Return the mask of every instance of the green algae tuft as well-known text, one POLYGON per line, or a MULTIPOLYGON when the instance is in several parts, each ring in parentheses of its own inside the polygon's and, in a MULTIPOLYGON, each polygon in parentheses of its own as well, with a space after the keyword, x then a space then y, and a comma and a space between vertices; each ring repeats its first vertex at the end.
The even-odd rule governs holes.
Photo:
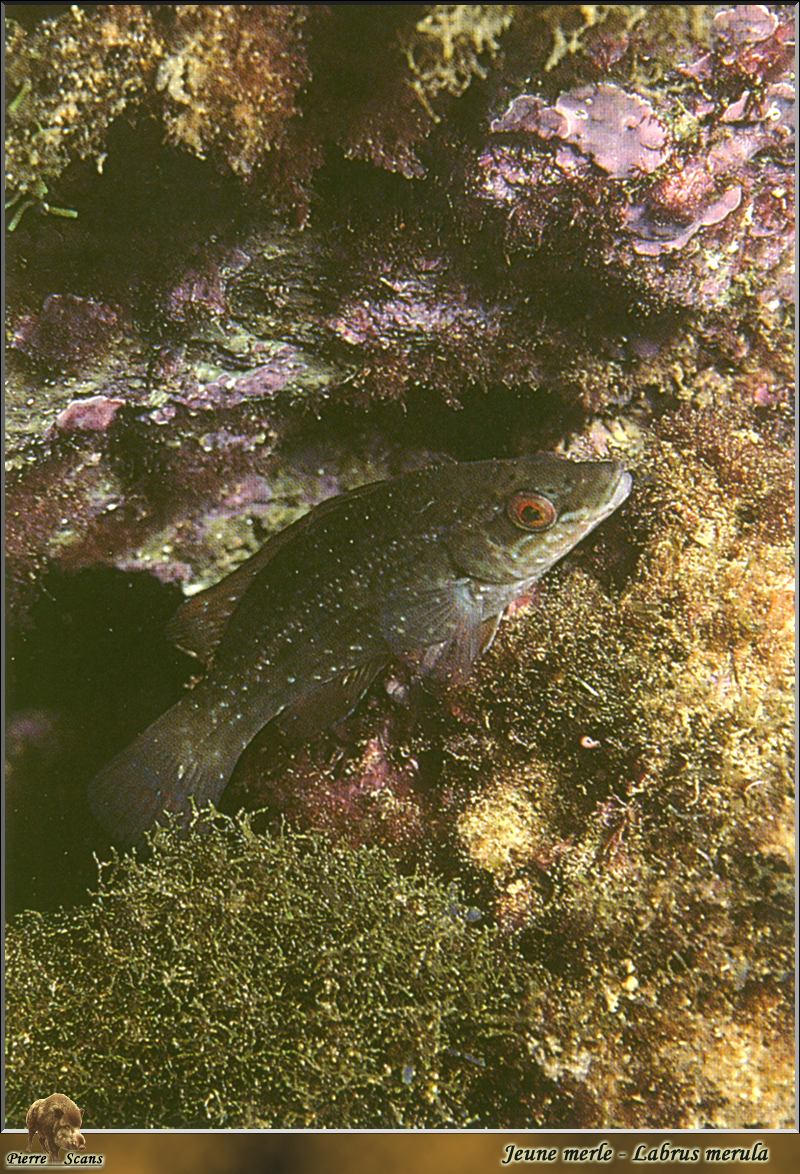
POLYGON ((105 1127, 404 1127, 488 1124, 496 1119, 509 1064, 530 1065, 516 1027, 524 1000, 524 982, 498 947, 497 933, 479 923, 452 887, 422 875, 403 876, 381 850, 332 848, 319 838, 290 833, 263 837, 246 817, 233 820, 204 813, 187 839, 173 825, 156 831, 149 859, 119 858, 103 869, 92 903, 71 912, 21 915, 7 934, 9 987, 7 991, 9 1116, 20 1117, 40 1088, 65 1084, 92 1104, 92 1121, 105 1127))

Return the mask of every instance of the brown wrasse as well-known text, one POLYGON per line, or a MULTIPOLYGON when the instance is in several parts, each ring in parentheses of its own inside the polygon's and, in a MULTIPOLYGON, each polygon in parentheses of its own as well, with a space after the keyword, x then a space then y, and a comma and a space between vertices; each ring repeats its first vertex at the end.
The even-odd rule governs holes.
POLYGON ((242 752, 267 723, 274 721, 294 737, 308 739, 347 714, 392 658, 412 658, 418 675, 460 680, 492 640, 504 609, 625 500, 632 477, 615 461, 571 462, 546 453, 512 459, 445 464, 364 486, 322 503, 276 536, 227 578, 183 604, 170 624, 171 637, 207 664, 206 676, 95 777, 89 788, 91 810, 116 841, 133 844, 165 811, 186 812, 192 797, 199 804, 219 800, 242 752))

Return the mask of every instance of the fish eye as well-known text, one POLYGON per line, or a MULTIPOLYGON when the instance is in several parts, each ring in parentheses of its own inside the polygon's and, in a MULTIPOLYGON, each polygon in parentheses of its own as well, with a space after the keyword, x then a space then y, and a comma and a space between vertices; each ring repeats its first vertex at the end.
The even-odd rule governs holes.
POLYGON ((516 526, 524 530, 534 532, 546 530, 556 521, 557 511, 552 502, 544 496, 523 491, 515 494, 507 501, 506 511, 509 518, 516 526))

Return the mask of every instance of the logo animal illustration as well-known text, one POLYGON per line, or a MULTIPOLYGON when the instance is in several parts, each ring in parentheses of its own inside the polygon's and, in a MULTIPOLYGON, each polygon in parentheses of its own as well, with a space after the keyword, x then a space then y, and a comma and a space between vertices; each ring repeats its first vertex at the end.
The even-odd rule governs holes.
POLYGON ((83 1150, 85 1146, 85 1139, 81 1131, 83 1111, 67 1095, 56 1093, 46 1098, 37 1100, 31 1105, 26 1117, 26 1126, 28 1130, 28 1151, 33 1150, 33 1138, 37 1136, 50 1161, 59 1162, 61 1150, 83 1150))

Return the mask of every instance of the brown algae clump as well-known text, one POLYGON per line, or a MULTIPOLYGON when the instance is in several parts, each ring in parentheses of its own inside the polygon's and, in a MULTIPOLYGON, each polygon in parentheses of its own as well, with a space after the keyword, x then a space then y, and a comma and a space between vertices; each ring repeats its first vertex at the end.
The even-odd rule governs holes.
POLYGON ((265 1125, 724 1128, 785 1126, 793 1120, 792 493, 793 15, 788 5, 93 5, 16 7, 8 42, 10 556, 16 907, 82 900, 96 842, 85 814, 87 780, 177 697, 196 665, 171 652, 163 628, 179 600, 219 581, 285 525, 341 491, 428 465, 553 451, 579 460, 616 459, 635 476, 628 502, 519 603, 474 677, 441 696, 414 695, 402 666, 389 665, 344 724, 299 748, 259 744, 241 764, 225 805, 269 809, 265 819, 322 833, 311 855, 239 833, 160 845, 87 908, 29 914, 10 941, 12 1095, 24 1114, 31 1057, 46 1085, 81 1038, 73 1093, 116 1122, 265 1125), (469 912, 451 921, 449 881, 459 885, 469 912), (55 982, 64 1019, 29 1012, 50 1005, 55 982), (33 836, 58 845, 56 854, 26 851, 33 836))
MULTIPOLYGON (((543 1036, 535 1048, 542 1065, 561 1088, 588 1098, 582 1123, 635 1125, 667 1119, 686 1127, 789 1119, 791 1008, 785 985, 791 962, 792 557, 785 535, 785 495, 777 504, 772 490, 792 480, 791 457, 768 436, 721 421, 717 412, 680 409, 650 437, 632 498, 616 523, 637 559, 618 583, 566 566, 541 585, 534 605, 503 635, 481 674, 475 697, 462 703, 461 731, 450 735, 445 774, 452 785, 465 776, 474 794, 458 824, 458 840, 473 865, 493 880, 497 915, 549 975, 539 990, 543 1036), (745 1108, 741 1064, 733 1053, 723 1072, 712 1060, 717 1032, 750 1038, 755 1020, 784 1060, 761 1090, 758 1110, 745 1108), (650 1060, 631 1041, 649 1039, 650 1060)), ((616 535, 603 535, 607 557, 616 535)))
POLYGON ((9 227, 13 230, 27 207, 40 202, 46 211, 61 215, 76 216, 75 210, 49 206, 46 199, 50 186, 74 159, 91 160, 102 170, 110 126, 127 108, 141 101, 151 84, 162 47, 146 5, 101 5, 95 17, 76 5, 55 20, 43 21, 30 34, 12 21, 7 54, 10 101, 7 119, 6 161, 8 192, 14 209, 9 227))

